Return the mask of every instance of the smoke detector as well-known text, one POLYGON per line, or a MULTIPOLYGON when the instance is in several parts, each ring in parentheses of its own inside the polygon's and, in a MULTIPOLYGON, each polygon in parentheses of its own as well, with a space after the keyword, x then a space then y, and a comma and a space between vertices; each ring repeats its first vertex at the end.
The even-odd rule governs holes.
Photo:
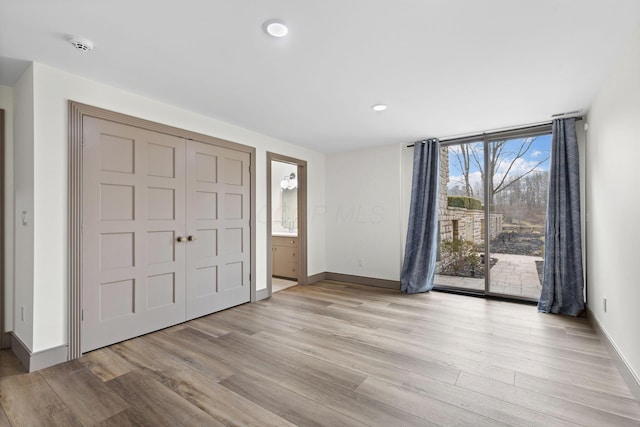
POLYGON ((68 41, 77 49, 84 52, 87 52, 92 50, 94 46, 92 42, 89 40, 85 38, 77 36, 69 36, 68 41))

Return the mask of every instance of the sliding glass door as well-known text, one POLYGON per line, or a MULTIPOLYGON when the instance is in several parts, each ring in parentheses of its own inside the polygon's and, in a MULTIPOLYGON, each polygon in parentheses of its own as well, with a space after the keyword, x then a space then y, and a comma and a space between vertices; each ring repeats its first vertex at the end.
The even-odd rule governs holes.
POLYGON ((435 283, 436 287, 457 288, 473 292, 484 292, 485 288, 484 248, 485 235, 483 231, 485 219, 483 198, 484 192, 482 173, 484 162, 484 144, 481 140, 447 145, 441 149, 440 164, 441 171, 440 180, 438 261, 435 283))
POLYGON ((481 138, 443 143, 441 153, 441 166, 438 267, 435 283, 436 287, 536 301, 540 297, 549 163, 551 141, 550 128, 544 127, 524 132, 485 136, 481 138))

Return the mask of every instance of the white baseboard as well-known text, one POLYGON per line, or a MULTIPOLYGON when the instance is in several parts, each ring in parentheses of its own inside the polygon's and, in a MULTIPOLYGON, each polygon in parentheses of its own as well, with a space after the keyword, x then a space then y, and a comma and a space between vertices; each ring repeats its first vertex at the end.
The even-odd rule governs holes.
POLYGON ((633 370, 615 344, 611 339, 604 328, 600 324, 588 305, 586 307, 586 317, 599 335, 607 348, 612 358, 612 360, 635 398, 640 401, 640 378, 633 370))
POLYGON ((23 365, 28 372, 32 372, 65 362, 68 360, 68 346, 66 345, 59 346, 33 353, 28 348, 19 338, 12 334, 11 335, 11 349, 23 365))
POLYGON ((256 291, 256 302, 267 298, 269 297, 269 293, 267 288, 263 289, 261 289, 256 291))

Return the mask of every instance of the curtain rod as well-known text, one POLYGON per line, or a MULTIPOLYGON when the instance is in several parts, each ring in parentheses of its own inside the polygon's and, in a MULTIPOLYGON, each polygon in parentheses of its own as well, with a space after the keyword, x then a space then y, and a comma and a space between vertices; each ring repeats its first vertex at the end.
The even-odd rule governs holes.
MULTIPOLYGON (((531 124, 511 127, 500 128, 474 134, 464 134, 439 138, 439 142, 446 142, 459 139, 476 138, 484 138, 485 136, 505 132, 531 129, 537 127, 546 126, 552 124, 552 121, 556 119, 574 118, 577 120, 581 120, 584 118, 581 114, 573 115, 580 112, 576 111, 574 112, 564 113, 552 115, 553 120, 548 120, 531 124)), ((415 143, 407 145, 407 148, 414 147, 415 143)))

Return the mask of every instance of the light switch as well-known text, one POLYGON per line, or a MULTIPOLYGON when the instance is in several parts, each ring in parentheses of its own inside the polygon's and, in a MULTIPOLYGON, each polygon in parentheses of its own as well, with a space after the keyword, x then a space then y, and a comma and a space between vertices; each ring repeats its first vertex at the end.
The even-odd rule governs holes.
POLYGON ((28 215, 27 211, 23 211, 22 214, 22 224, 23 226, 27 226, 28 224, 28 215))

